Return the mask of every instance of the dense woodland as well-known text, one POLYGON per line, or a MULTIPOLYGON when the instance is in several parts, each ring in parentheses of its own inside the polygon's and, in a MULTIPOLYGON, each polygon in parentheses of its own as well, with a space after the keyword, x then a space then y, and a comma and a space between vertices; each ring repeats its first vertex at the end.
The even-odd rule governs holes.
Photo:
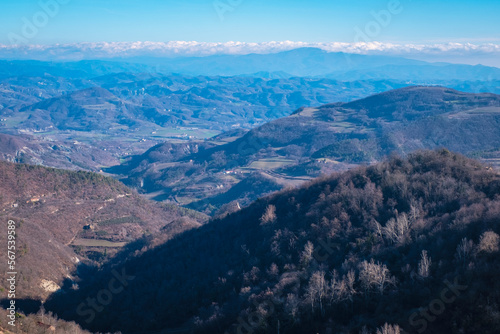
POLYGON ((121 331, 125 333, 184 332, 211 333, 421 333, 496 333, 500 325, 500 286, 497 278, 500 273, 498 258, 500 225, 500 175, 490 168, 460 155, 441 150, 414 153, 407 158, 393 157, 384 162, 315 180, 298 189, 287 190, 259 200, 248 207, 196 229, 188 231, 161 245, 153 244, 146 238, 129 247, 107 264, 78 282, 79 288, 55 294, 44 306, 66 320, 74 320, 91 331, 121 331), (87 302, 106 289, 115 272, 122 273, 126 279, 123 291, 115 294, 95 313, 87 302))

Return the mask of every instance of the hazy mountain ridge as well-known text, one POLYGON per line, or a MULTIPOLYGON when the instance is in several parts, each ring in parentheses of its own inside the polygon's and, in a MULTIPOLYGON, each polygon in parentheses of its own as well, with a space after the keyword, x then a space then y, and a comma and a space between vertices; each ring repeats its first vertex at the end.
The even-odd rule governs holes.
MULTIPOLYGON (((333 74, 337 76, 350 77, 349 82, 357 76, 356 80, 376 77, 391 78, 409 78, 411 74, 416 74, 415 79, 451 79, 474 80, 490 78, 500 79, 500 71, 496 68, 484 66, 460 65, 441 63, 432 63, 393 56, 367 55, 338 52, 329 52, 316 48, 305 47, 276 53, 237 55, 215 55, 200 57, 145 57, 113 58, 106 60, 87 60, 76 62, 54 62, 24 61, 27 66, 22 73, 32 72, 38 74, 49 71, 73 77, 87 78, 104 74, 123 72, 145 72, 178 73, 185 75, 221 75, 225 76, 246 75, 261 72, 276 72, 287 73, 292 76, 322 76, 333 74), (441 77, 436 76, 436 72, 445 76, 441 77)), ((6 77, 16 72, 16 67, 22 61, 1 61, 0 66, 0 76, 6 77)))

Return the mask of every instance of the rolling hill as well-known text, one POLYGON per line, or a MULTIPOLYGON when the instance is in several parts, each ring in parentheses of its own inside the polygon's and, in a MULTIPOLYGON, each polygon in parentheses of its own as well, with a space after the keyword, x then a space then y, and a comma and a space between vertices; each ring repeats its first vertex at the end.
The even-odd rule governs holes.
MULTIPOLYGON (((17 298, 44 298, 65 284, 70 284, 78 275, 74 269, 83 263, 89 266, 103 261, 117 252, 124 244, 152 234, 159 240, 164 240, 186 229, 200 226, 206 219, 203 215, 173 206, 167 206, 144 200, 133 191, 114 179, 93 173, 68 171, 29 165, 0 162, 0 214, 5 222, 12 220, 16 222, 17 267, 18 273, 17 298)), ((0 263, 2 282, 6 282, 7 262, 0 263)), ((0 235, 0 240, 6 244, 7 233, 0 235)), ((1 283, 2 290, 7 286, 1 283)))
POLYGON ((1 160, 19 163, 23 163, 50 166, 56 168, 72 169, 98 171, 104 166, 114 165, 120 162, 112 150, 104 150, 98 147, 98 142, 92 145, 70 141, 60 141, 56 143, 52 140, 49 140, 28 135, 10 135, 0 133, 0 154, 1 160))
POLYGON ((234 128, 251 128, 258 124, 287 115, 292 111, 302 106, 320 105, 332 100, 351 100, 387 90, 405 86, 405 83, 385 81, 359 82, 349 83, 328 79, 295 78, 285 79, 267 79, 252 77, 204 77, 166 76, 155 74, 141 74, 122 73, 103 76, 77 84, 60 77, 60 87, 54 88, 53 78, 24 78, 4 80, 5 96, 0 95, 1 115, 9 121, 5 123, 5 129, 41 132, 73 130, 78 131, 91 131, 99 133, 116 133, 120 130, 135 131, 139 128, 145 128, 140 134, 147 135, 162 128, 191 127, 205 129, 228 130, 234 128))
POLYGON ((189 144, 161 144, 109 171, 122 175, 124 182, 154 196, 158 199, 169 199, 199 210, 215 211, 212 203, 224 204, 236 200, 245 205, 265 194, 267 190, 259 193, 251 188, 237 196, 229 189, 256 173, 264 173, 267 177, 265 189, 295 185, 303 180, 336 170, 344 170, 356 165, 373 163, 394 152, 404 155, 416 150, 444 147, 475 157, 486 157, 500 147, 500 96, 492 94, 477 94, 465 93, 442 87, 413 86, 390 91, 346 103, 342 102, 324 105, 316 108, 301 108, 291 115, 267 123, 242 134, 230 134, 212 138, 196 145, 196 151, 185 149, 189 144), (175 155, 164 155, 168 152, 182 152, 175 155), (224 203, 219 202, 225 196, 224 203))
POLYGON ((1 151, 4 160, 18 161, 58 168, 81 169, 97 171, 104 166, 116 165, 121 158, 142 153, 153 146, 166 140, 172 142, 187 142, 191 139, 198 140, 214 136, 224 130, 252 128, 267 121, 286 115, 302 105, 317 105, 333 100, 349 100, 393 88, 402 87, 403 83, 383 81, 345 83, 329 79, 294 78, 290 79, 268 79, 252 77, 189 77, 174 75, 119 73, 100 76, 91 79, 65 78, 48 73, 41 76, 15 76, 0 80, 0 132, 5 135, 16 136, 26 149, 1 151))
MULTIPOLYGON (((42 151, 16 152, 24 157, 12 158, 12 152, 2 152, 5 158, 14 161, 23 161, 58 168, 82 169, 96 171, 105 166, 116 165, 121 158, 142 153, 157 144, 167 141, 174 143, 203 140, 224 132, 240 129, 251 129, 276 119, 290 115, 292 111, 302 107, 315 107, 334 101, 349 102, 375 94, 416 84, 441 85, 470 92, 500 92, 496 69, 461 65, 435 64, 392 58, 328 53, 314 49, 301 49, 282 54, 163 59, 172 66, 179 64, 195 71, 190 74, 172 74, 170 70, 161 70, 162 66, 127 63, 122 61, 110 62, 94 61, 72 62, 0 61, 0 133, 20 137, 42 147, 42 151), (193 64, 201 71, 207 67, 206 62, 233 67, 234 76, 202 76, 193 64), (282 71, 271 71, 265 67, 280 62, 282 66, 299 70, 298 75, 306 75, 310 68, 320 68, 324 75, 316 77, 293 76, 282 71), (61 147, 60 151, 50 149, 54 146, 61 147), (236 70, 241 66, 245 67, 244 71, 236 70), (414 73, 424 73, 417 78, 414 73), (351 71, 346 76, 343 71, 351 71)), ((277 163, 287 164, 289 159, 281 161, 270 161, 271 166, 277 163)), ((318 170, 318 166, 307 166, 300 169, 318 170)))
POLYGON ((469 332, 496 333, 499 326, 500 287, 497 279, 500 225, 500 175, 485 165, 445 150, 412 153, 406 159, 395 157, 381 163, 323 177, 296 189, 287 190, 259 200, 237 212, 181 235, 136 257, 123 254, 121 258, 103 266, 99 272, 80 283, 78 290, 69 290, 64 294, 54 294, 45 306, 64 319, 76 321, 84 327, 96 331, 108 331, 166 333, 266 333, 279 331, 289 333, 371 333, 378 328, 392 334, 401 329, 408 333, 448 333, 469 332), (121 291, 93 308, 87 297, 99 296, 113 276, 113 272, 126 273, 126 284, 121 291))

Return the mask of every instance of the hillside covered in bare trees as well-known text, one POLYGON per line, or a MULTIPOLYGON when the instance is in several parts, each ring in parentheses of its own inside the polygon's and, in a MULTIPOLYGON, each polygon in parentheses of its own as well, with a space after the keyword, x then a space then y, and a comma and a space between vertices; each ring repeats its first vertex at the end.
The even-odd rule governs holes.
POLYGON ((94 275, 79 282, 80 289, 54 295, 45 305, 64 319, 76 321, 85 328, 95 331, 153 332, 240 333, 397 333, 405 331, 409 333, 495 333, 500 324, 499 264, 498 260, 500 224, 500 175, 484 165, 446 150, 417 152, 404 159, 395 157, 381 163, 318 179, 300 188, 281 192, 257 201, 248 207, 226 217, 180 235, 160 246, 154 247, 137 256, 123 252, 94 275), (93 309, 87 298, 104 290, 115 272, 126 273, 126 285, 122 293, 114 294, 107 304, 93 309))

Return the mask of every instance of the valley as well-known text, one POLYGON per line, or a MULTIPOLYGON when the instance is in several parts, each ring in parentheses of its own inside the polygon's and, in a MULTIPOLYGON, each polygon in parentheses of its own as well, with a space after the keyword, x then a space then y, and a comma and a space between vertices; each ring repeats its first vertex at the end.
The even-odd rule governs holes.
MULTIPOLYGON (((446 281, 465 287, 438 321, 427 323, 430 334, 458 328, 463 332, 493 333, 498 324, 497 284, 500 223, 500 71, 492 67, 423 62, 399 57, 352 55, 305 48, 271 54, 53 62, 0 60, 0 216, 16 224, 19 333, 284 333, 420 333, 418 310, 435 301, 446 281), (110 283, 120 280, 120 293, 110 292, 110 283)), ((0 263, 0 281, 6 283, 7 263, 0 263)), ((0 313, 3 317, 8 300, 2 296, 0 313)), ((0 235, 0 243, 7 243, 5 234, 0 235)), ((6 328, 2 317, 0 331, 6 328)), ((0 283, 2 293, 8 287, 0 283)))
POLYGON ((142 155, 131 157, 119 166, 106 170, 122 176, 121 180, 145 193, 153 193, 157 199, 170 200, 213 215, 221 206, 233 201, 245 205, 275 190, 298 185, 306 180, 336 171, 342 171, 361 164, 370 164, 382 160, 391 153, 405 155, 415 150, 445 147, 495 164, 495 151, 499 142, 500 96, 492 94, 468 94, 441 87, 408 87, 390 91, 352 102, 329 104, 314 108, 301 108, 289 116, 266 123, 224 143, 216 136, 196 145, 167 143, 155 146, 142 155), (260 192, 242 190, 242 184, 256 183, 258 179, 260 192))

